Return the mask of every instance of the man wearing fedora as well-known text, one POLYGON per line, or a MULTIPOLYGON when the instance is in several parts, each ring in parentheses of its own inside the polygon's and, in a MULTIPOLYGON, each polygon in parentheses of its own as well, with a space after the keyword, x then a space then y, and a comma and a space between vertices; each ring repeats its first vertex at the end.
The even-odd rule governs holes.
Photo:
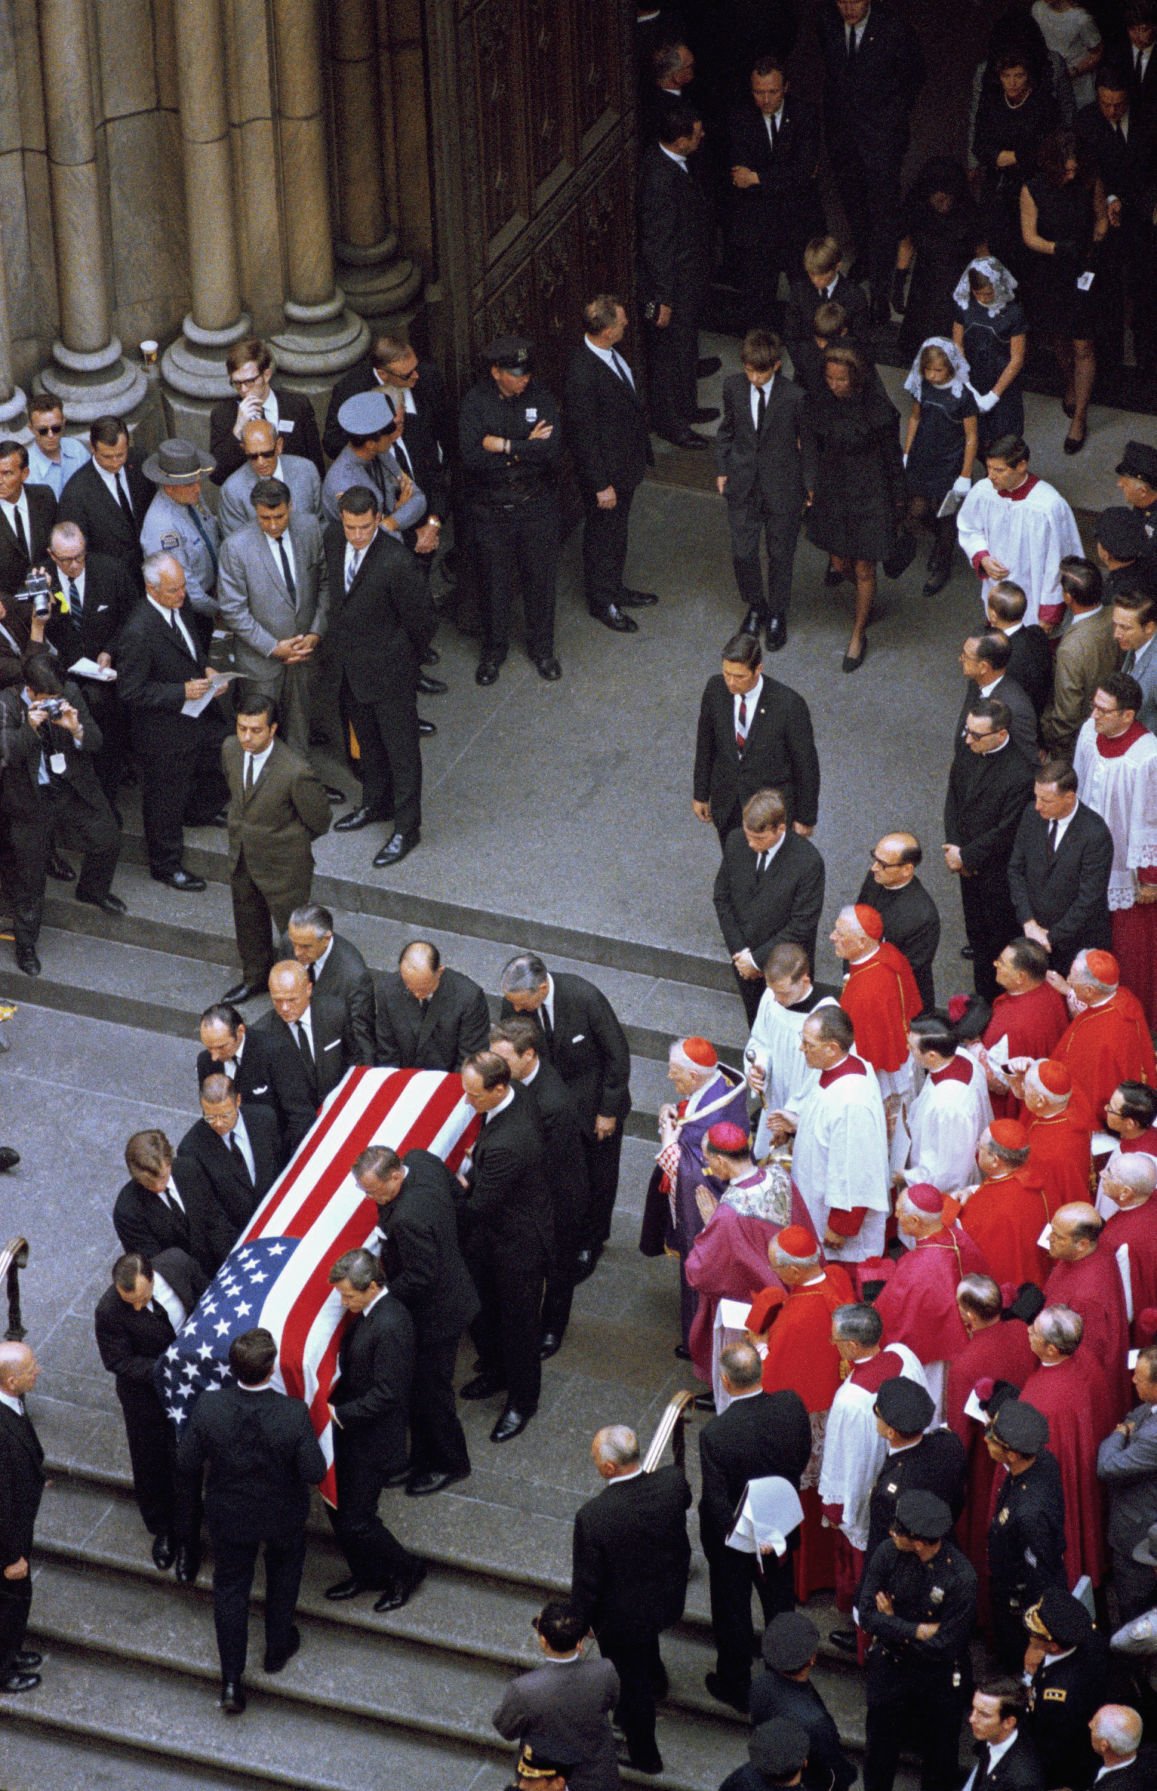
POLYGON ((217 461, 186 439, 174 438, 162 442, 142 466, 145 477, 159 487, 147 511, 140 533, 141 554, 167 553, 184 568, 188 604, 194 613, 212 620, 217 615, 216 592, 220 538, 218 523, 201 502, 202 478, 213 471, 217 461))

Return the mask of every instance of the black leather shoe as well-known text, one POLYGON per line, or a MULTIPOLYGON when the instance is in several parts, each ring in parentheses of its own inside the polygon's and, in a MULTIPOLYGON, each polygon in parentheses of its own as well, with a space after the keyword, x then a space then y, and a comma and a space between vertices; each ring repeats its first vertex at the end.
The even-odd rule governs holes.
POLYGON ((775 652, 780 650, 787 644, 787 632, 785 616, 775 615, 770 618, 767 624, 765 635, 766 645, 769 651, 775 652))
POLYGON ((247 1706, 247 1700, 241 1681, 224 1681, 222 1685, 221 1695, 218 1701, 220 1710, 228 1714, 242 1714, 247 1706))
POLYGON ((420 665, 424 667, 429 667, 434 666, 440 663, 441 657, 439 650, 432 646, 427 648, 420 658, 420 665))
POLYGON ((938 594, 948 582, 950 574, 950 565, 929 565, 929 576, 922 588, 922 595, 931 596, 938 594))
POLYGON ((405 859, 419 842, 420 833, 416 830, 410 833, 395 832, 389 840, 373 858, 372 863, 375 868, 383 868, 398 864, 405 859))
POLYGON ((366 806, 360 805, 335 821, 334 831, 343 833, 362 829, 367 826, 388 819, 387 816, 377 814, 366 806))
POLYGON ((557 658, 552 655, 543 655, 535 658, 533 662, 538 673, 546 682, 558 682, 562 676, 562 668, 557 658))
POLYGON ((83 894, 78 890, 76 894, 76 900, 82 904, 94 906, 106 914, 123 915, 127 913, 127 906, 123 900, 110 892, 102 896, 83 894))
POLYGON ((15 960, 18 968, 27 975, 38 976, 41 971, 41 963, 35 949, 30 946, 16 946, 15 951, 15 960))
POLYGON ((688 426, 667 434, 660 433, 662 437, 676 447, 687 450, 705 450, 711 445, 708 438, 698 434, 688 426))
POLYGON ((575 1260, 575 1284, 577 1285, 588 1278, 594 1271, 601 1254, 601 1247, 584 1247, 578 1251, 575 1260))
POLYGON ((562 1344, 562 1336, 554 1332, 548 1332, 543 1334, 540 1341, 539 1354, 541 1360, 547 1360, 557 1354, 562 1344))
POLYGON ((6 1171, 17 1166, 21 1160, 19 1153, 10 1147, 0 1147, 0 1172, 6 1171))
POLYGON ((657 594, 624 587, 620 590, 618 602, 621 607, 651 607, 658 604, 659 598, 657 594))
POLYGON ((203 892, 207 886, 205 879, 188 872, 181 866, 169 873, 153 873, 153 879, 167 886, 186 893, 203 892))
POLYGON ((959 950, 961 958, 967 961, 973 961, 976 955, 975 950, 971 945, 967 944, 959 950))
POLYGON ((281 1671, 300 1649, 301 1643, 300 1630, 292 1625, 286 1650, 277 1654, 266 1653, 263 1664, 265 1673, 273 1675, 281 1671))
POLYGON ((22 1673, 30 1673, 35 1671, 42 1665, 43 1657, 39 1652, 28 1650, 23 1650, 13 1656, 11 1664, 13 1669, 22 1673))
POLYGON ((247 983, 242 981, 228 989, 221 998, 223 1003, 235 1005, 242 1004, 266 992, 267 985, 263 983, 247 983))
POLYGON ((501 1415, 490 1434, 490 1441, 500 1444, 512 1439, 520 1434, 526 1427, 533 1415, 533 1411, 522 1413, 512 1407, 507 1407, 501 1415))
POLYGON ((375 1602, 373 1608, 376 1613, 384 1613, 402 1608, 425 1578, 428 1570, 425 1561, 418 1561, 410 1573, 385 1589, 375 1602))
POLYGON ((428 737, 436 735, 437 731, 437 725, 423 718, 419 717, 418 724, 418 729, 420 737, 428 737))
POLYGON ((49 857, 46 868, 48 877, 61 882, 70 882, 75 881, 76 873, 70 864, 57 853, 53 852, 49 857))
POLYGON ((638 633, 638 625, 634 619, 626 614, 616 605, 612 604, 604 610, 591 612, 593 618, 612 631, 623 633, 638 633))
POLYGON ((416 688, 419 694, 426 695, 436 695, 446 693, 449 687, 445 681, 423 674, 418 677, 416 688))
POLYGON ((41 1676, 36 1673, 25 1673, 18 1671, 10 1671, 5 1678, 0 1679, 0 1692, 14 1694, 31 1691, 41 1684, 41 1676))
POLYGON ((176 1555, 176 1549, 174 1540, 171 1534, 163 1532, 155 1535, 152 1546, 152 1556, 154 1563, 159 1570, 166 1571, 172 1566, 176 1555))
POLYGON ((761 629, 761 617, 759 611, 749 606, 740 624, 738 632, 758 640, 761 629))
POLYGON ((838 1628, 832 1630, 829 1635, 829 1640, 839 1649, 848 1653, 856 1653, 858 1644, 857 1635, 854 1628, 838 1628))
POLYGON ((343 804, 348 801, 348 797, 345 791, 335 786, 329 786, 324 786, 325 792, 330 803, 334 805, 343 804))
POLYGON ((476 1401, 488 1398, 505 1390, 505 1382, 481 1372, 464 1385, 460 1390, 459 1397, 468 1401, 476 1401))
POLYGON ((497 682, 502 661, 494 655, 483 655, 478 664, 475 674, 475 682, 482 687, 491 686, 497 682))
POLYGON ((384 1478, 382 1483, 385 1488, 391 1489, 406 1485, 411 1477, 411 1470, 408 1465, 393 1472, 384 1478))
POLYGON ((841 668, 844 673, 853 673, 861 667, 866 657, 869 643, 866 634, 862 638, 861 651, 856 657, 845 653, 841 668))
POLYGON ((327 1600, 333 1602, 341 1602, 357 1596, 367 1589, 354 1577, 350 1577, 327 1588, 324 1595, 327 1600))
POLYGON ((713 355, 698 358, 696 366, 696 380, 709 377, 720 370, 722 364, 720 356, 713 355))
POLYGON ((835 588, 841 585, 845 580, 846 574, 830 564, 825 572, 823 581, 825 588, 835 588))
POLYGON ((470 1468, 460 1471, 430 1470, 414 1475, 406 1486, 407 1495, 416 1497, 433 1495, 456 1483, 469 1477, 470 1468))
POLYGON ((682 1361, 690 1361, 691 1357, 691 1351, 685 1346, 681 1344, 674 1346, 673 1352, 676 1358, 682 1361))
POLYGON ((747 1716, 749 1701, 749 1692, 740 1687, 728 1685, 716 1672, 707 1672, 704 1682, 710 1695, 718 1701, 727 1704, 741 1714, 747 1716))
POLYGON ((719 407, 703 406, 698 406, 691 414, 690 420, 694 423, 704 423, 716 420, 720 417, 719 407))
POLYGON ((187 1544, 179 1544, 176 1551, 175 1576, 178 1582, 184 1584, 193 1584, 196 1580, 200 1565, 199 1551, 187 1544))

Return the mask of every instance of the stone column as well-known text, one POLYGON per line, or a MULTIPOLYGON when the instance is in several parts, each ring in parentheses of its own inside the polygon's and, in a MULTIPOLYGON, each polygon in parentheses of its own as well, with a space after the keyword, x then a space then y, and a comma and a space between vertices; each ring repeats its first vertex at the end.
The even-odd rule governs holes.
POLYGON ((39 21, 47 145, 60 317, 60 339, 53 343, 53 360, 42 376, 42 384, 64 403, 70 422, 87 422, 102 414, 128 415, 146 395, 146 381, 141 370, 124 362, 120 340, 112 334, 93 103, 87 0, 40 0, 39 21))
MULTIPOLYGON (((250 320, 241 310, 229 119, 226 100, 226 65, 220 0, 196 0, 191 4, 176 4, 174 15, 192 306, 183 323, 183 335, 164 354, 161 367, 169 390, 194 400, 207 401, 232 396, 224 363, 225 350, 250 332, 250 320)), ((187 430, 186 410, 179 398, 169 403, 179 432, 187 430)))
POLYGON ((352 308, 364 317, 384 319, 396 316, 412 303, 422 286, 421 272, 410 259, 399 256, 397 236, 390 227, 381 155, 390 129, 381 112, 376 0, 329 0, 330 59, 333 75, 339 230, 336 253, 344 290, 352 308))
POLYGON ((0 437, 11 438, 15 432, 20 431, 25 420, 26 394, 15 384, 12 359, 10 323, 6 283, 4 274, 5 264, 2 229, 0 229, 0 437))
POLYGON ((364 352, 369 339, 365 322, 346 307, 344 292, 336 285, 328 181, 326 124, 322 75, 320 0, 272 0, 277 82, 288 296, 284 306, 286 326, 270 338, 281 370, 304 380, 326 380, 353 364, 364 352))

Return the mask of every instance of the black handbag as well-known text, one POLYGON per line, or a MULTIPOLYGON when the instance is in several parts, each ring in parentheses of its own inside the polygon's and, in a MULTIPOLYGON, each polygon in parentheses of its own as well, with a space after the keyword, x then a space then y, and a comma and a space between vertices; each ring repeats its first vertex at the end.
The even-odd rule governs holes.
POLYGON ((913 563, 918 550, 918 544, 916 536, 912 529, 905 524, 897 532, 893 546, 889 554, 883 559, 882 564, 885 575, 892 580, 899 579, 913 563))

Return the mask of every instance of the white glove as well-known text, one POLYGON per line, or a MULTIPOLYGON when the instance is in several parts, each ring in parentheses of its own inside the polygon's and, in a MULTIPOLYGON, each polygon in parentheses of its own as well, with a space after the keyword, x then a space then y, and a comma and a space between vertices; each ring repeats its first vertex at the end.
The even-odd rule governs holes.
POLYGON ((971 478, 961 475, 954 482, 953 487, 953 491, 963 499, 970 493, 972 486, 971 478))
POLYGON ((906 469, 908 462, 909 455, 905 453, 902 457, 902 463, 904 468, 906 469))
POLYGON ((995 407, 999 401, 999 395, 993 391, 985 393, 976 393, 975 397, 978 408, 982 413, 986 413, 995 407))

